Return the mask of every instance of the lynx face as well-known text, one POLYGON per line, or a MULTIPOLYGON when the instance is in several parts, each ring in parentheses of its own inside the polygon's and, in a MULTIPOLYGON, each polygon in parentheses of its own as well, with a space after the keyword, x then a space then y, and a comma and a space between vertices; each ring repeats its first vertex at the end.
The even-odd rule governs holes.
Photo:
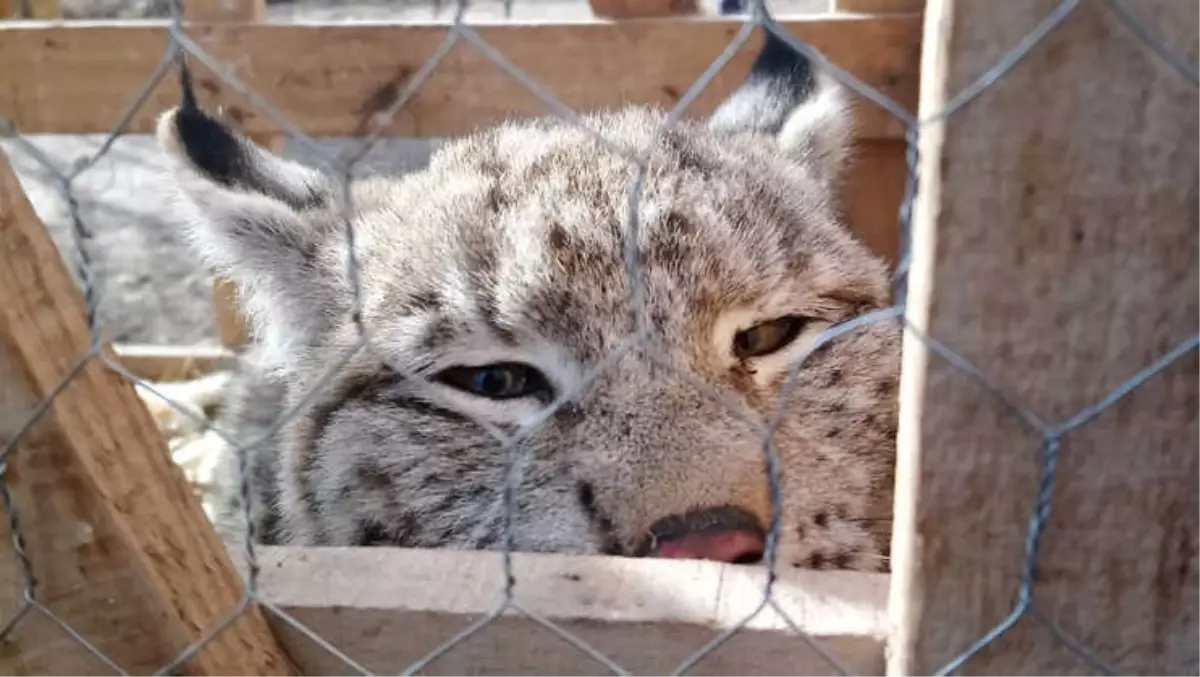
POLYGON ((512 537, 515 549, 751 561, 760 558, 771 511, 763 433, 771 422, 782 487, 780 563, 810 568, 885 569, 890 520, 899 329, 876 324, 826 344, 807 357, 790 387, 786 376, 824 328, 889 304, 886 268, 844 229, 836 214, 836 190, 848 149, 851 117, 836 86, 818 78, 786 48, 770 41, 748 82, 707 123, 685 122, 658 136, 664 113, 636 108, 586 117, 589 128, 624 149, 652 148, 639 199, 631 211, 630 186, 638 172, 630 161, 605 149, 591 133, 554 119, 504 124, 443 146, 421 173, 357 183, 345 195, 335 180, 257 148, 191 106, 164 115, 158 139, 173 160, 191 237, 216 270, 238 282, 260 346, 227 423, 238 438, 294 406, 299 412, 267 443, 250 452, 255 513, 267 542, 497 549, 504 544, 506 472, 515 486, 512 537), (369 340, 360 346, 344 221, 347 212, 355 234, 361 322, 369 340))

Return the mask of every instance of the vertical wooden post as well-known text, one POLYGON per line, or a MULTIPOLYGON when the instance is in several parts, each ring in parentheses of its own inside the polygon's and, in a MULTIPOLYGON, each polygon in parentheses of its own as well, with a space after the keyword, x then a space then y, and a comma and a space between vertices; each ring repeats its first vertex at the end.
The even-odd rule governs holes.
MULTIPOLYGON (((238 608, 243 588, 224 546, 171 458, 150 416, 132 386, 94 359, 77 372, 37 423, 24 433, 7 456, 6 487, 13 497, 36 586, 36 597, 123 669, 142 674, 159 668, 238 608)), ((4 155, 0 153, 0 390, 0 440, 11 440, 35 406, 54 394, 58 384, 70 374, 91 343, 81 297, 51 239, 26 198, 4 155)), ((293 670, 257 608, 252 607, 183 666, 191 674, 286 674, 293 670)), ((0 673, 90 674, 97 669, 70 637, 35 613, 25 616, 0 647, 0 673)), ((5 622, 19 606, 22 578, 5 516, 0 542, 0 606, 5 622)))
MULTIPOLYGON (((236 286, 232 281, 219 277, 214 279, 212 294, 219 338, 222 345, 233 350, 241 349, 249 339, 246 320, 239 306, 236 286)), ((254 22, 266 20, 267 15, 266 0, 189 0, 184 4, 185 20, 195 22, 254 22)), ((260 133, 248 135, 252 141, 275 153, 282 153, 288 137, 281 133, 260 133)))
MULTIPOLYGON (((1069 18, 972 103, 924 130, 908 306, 912 324, 970 361, 1008 397, 1051 424, 1061 424, 1096 403, 1195 335, 1200 319, 1197 300, 1198 99, 1196 87, 1165 64, 1101 3, 1082 3, 1069 18)), ((1034 610, 967 661, 955 674, 1098 674, 1051 626, 1123 674, 1198 674, 1198 561, 1197 353, 1194 349, 1061 440, 1058 457, 1046 453, 1039 435, 972 380, 909 334, 904 345, 889 673, 930 674, 960 656, 1017 610, 1031 516, 1047 483, 1046 462, 1057 460, 1032 596, 1034 610)), ((926 15, 921 112, 930 116, 999 59, 1059 4, 1056 0, 1001 2, 931 0, 926 15)), ((1136 9, 1194 64, 1199 52, 1197 2, 1137 3, 1136 9)))

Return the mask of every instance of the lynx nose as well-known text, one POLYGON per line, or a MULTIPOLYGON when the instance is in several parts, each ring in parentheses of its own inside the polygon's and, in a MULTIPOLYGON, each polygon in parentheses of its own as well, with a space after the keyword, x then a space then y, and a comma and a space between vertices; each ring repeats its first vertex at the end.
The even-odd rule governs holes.
POLYGON ((641 549, 642 554, 654 558, 700 559, 742 564, 752 564, 761 560, 765 547, 765 532, 758 518, 743 509, 731 506, 721 506, 660 519, 650 527, 650 536, 641 549))

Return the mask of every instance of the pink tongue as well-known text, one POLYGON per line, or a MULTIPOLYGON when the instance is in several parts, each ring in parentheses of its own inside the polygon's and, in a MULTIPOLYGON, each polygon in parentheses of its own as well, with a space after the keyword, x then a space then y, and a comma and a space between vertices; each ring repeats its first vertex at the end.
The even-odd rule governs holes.
POLYGON ((662 544, 653 556, 658 558, 679 559, 699 559, 726 562, 734 562, 746 557, 758 557, 762 555, 764 544, 761 538, 753 534, 740 531, 727 531, 721 532, 692 534, 662 544))

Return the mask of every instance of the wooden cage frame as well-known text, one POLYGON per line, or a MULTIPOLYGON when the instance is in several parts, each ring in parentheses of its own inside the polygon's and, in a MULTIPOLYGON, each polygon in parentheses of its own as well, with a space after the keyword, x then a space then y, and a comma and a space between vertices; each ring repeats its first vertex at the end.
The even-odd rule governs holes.
MULTIPOLYGON (((911 327, 958 349, 1047 414, 1067 416, 1108 392, 1196 328, 1196 263, 1177 254, 1197 246, 1195 205, 1171 197, 1182 176, 1196 186, 1196 127, 1183 128, 1191 148, 1176 147, 1177 128, 1149 125, 1131 134, 1126 119, 1176 120, 1180 103, 1194 102, 1152 58, 1129 58, 1135 39, 1115 33, 1100 7, 1086 6, 985 95, 988 101, 922 128, 907 305, 911 327), (1166 281, 1158 291, 1179 313, 1143 306, 1049 316, 1037 310, 1065 267, 1095 283, 1144 288, 1144 272, 1113 267, 1131 247, 1166 281), (1075 348, 1091 352, 1062 364, 1065 382, 1048 388, 1046 360, 1075 348), (1105 168, 1118 161, 1137 165, 1140 181, 1118 184, 1105 168), (995 315, 981 317, 977 296, 962 291, 963 276, 984 287, 995 315), (1105 96, 1069 88, 1099 73, 1110 89, 1105 96), (1096 225, 1114 217, 1128 225, 1119 242, 1096 225), (1121 331, 1121 345, 1096 347, 1086 336, 1121 331), (1005 360, 1017 340, 1027 361, 1005 360), (1080 131, 1083 114, 1096 116, 1090 134, 1080 131), (1111 201, 1086 192, 1100 181, 1111 201), (1020 197, 1013 210, 995 196, 1020 197), (1039 149, 1051 138, 1057 154, 1039 149)), ((240 555, 227 553, 191 494, 131 385, 96 361, 78 364, 90 341, 79 294, 14 174, 0 153, 0 439, 8 439, 38 403, 53 395, 53 404, 6 458, 10 490, 19 506, 39 599, 129 672, 151 672, 222 621, 241 601, 240 555)), ((855 673, 927 674, 969 647, 1011 612, 1036 474, 1036 439, 1025 457, 1008 448, 1024 435, 981 388, 973 387, 910 332, 906 338, 892 576, 841 572, 782 572, 776 599, 792 618, 855 673)), ((1097 419, 1085 434, 1090 463, 1073 460, 1056 498, 1052 573, 1041 580, 1038 599, 1068 615, 1072 635, 1133 673, 1197 673, 1197 461, 1196 362, 1194 351, 1097 419), (1140 434, 1154 445, 1132 462, 1128 447, 1140 434), (1092 527, 1093 542, 1067 536, 1092 527), (1115 481, 1103 466, 1123 469, 1115 481)), ((261 548, 262 596, 375 671, 395 673, 494 607, 502 584, 499 553, 362 549, 261 548)), ((519 605, 572 631, 629 669, 655 674, 670 670, 719 631, 739 623, 761 600, 763 572, 711 563, 515 554, 519 605)), ((390 101, 442 37, 443 25, 265 25, 262 0, 191 0, 187 28, 189 36, 312 135, 353 136, 390 101)), ((630 102, 672 104, 730 40, 736 22, 696 15, 696 3, 673 0, 590 0, 599 22, 559 25, 500 24, 479 28, 484 37, 572 108, 630 102), (589 90, 581 69, 613 86, 589 90)), ((904 0, 834 0, 828 15, 782 21, 784 27, 911 111, 938 111, 1034 25, 1005 3, 904 0)), ((167 30, 163 22, 0 22, 0 113, 24 133, 106 133, 166 52, 167 30)), ((470 49, 462 49, 388 130, 391 135, 454 135, 510 115, 542 112, 538 100, 470 49)), ((895 262, 897 215, 907 174, 904 128, 869 105, 860 117, 855 170, 849 180, 847 217, 871 248, 895 262)), ((296 629, 252 607, 182 666, 190 674, 331 674, 345 668, 296 629)), ((436 673, 595 674, 605 668, 530 618, 507 613, 468 645, 428 667, 436 673)), ((769 610, 694 671, 700 674, 826 674, 831 668, 769 610)), ((227 366, 246 336, 229 287, 219 280, 214 290, 223 349, 115 345, 113 353, 129 371, 151 380, 227 366)), ((0 673, 87 674, 101 667, 46 615, 30 614, 0 645, 0 673)), ((1030 621, 977 655, 969 670, 986 673, 1078 671, 1058 640, 1030 621)), ((261 144, 278 146, 282 131, 199 65, 204 94, 261 144)), ((0 532, 0 624, 21 606, 23 581, 6 523, 0 532)), ((1197 3, 1180 2, 1154 10, 1175 45, 1196 59, 1197 3)), ((702 115, 746 72, 754 45, 737 57, 692 109, 702 115)), ((174 82, 154 89, 130 131, 148 133, 156 113, 178 100, 174 82)), ((1039 17, 1050 14, 1054 0, 1022 0, 1039 17)), ((38 16, 53 16, 53 2, 37 1, 38 16)), ((1089 291, 1066 290, 1081 304, 1089 291)))

